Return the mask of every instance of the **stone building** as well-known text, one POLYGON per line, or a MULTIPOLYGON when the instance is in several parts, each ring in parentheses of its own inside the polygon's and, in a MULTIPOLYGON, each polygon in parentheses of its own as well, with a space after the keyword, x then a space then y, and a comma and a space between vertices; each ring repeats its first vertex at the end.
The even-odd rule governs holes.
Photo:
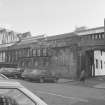
POLYGON ((74 33, 64 33, 66 34, 62 34, 50 37, 47 38, 47 42, 49 43, 49 47, 51 48, 52 57, 51 55, 50 61, 49 68, 51 71, 56 73, 62 77, 71 78, 75 78, 77 77, 78 63, 78 43, 80 40, 80 38, 74 33))
POLYGON ((31 36, 31 33, 30 32, 22 33, 18 33, 11 30, 6 29, 4 28, 0 28, 0 64, 4 65, 2 64, 7 62, 6 61, 6 60, 8 56, 7 55, 7 51, 11 56, 11 52, 9 50, 9 46, 11 49, 11 47, 19 42, 20 42, 24 35, 24 38, 27 37, 31 36))
POLYGON ((0 29, 0 44, 1 46, 0 47, 2 47, 2 45, 6 45, 11 43, 15 43, 15 42, 19 41, 19 37, 18 39, 17 34, 16 32, 5 29, 0 29))
POLYGON ((105 55, 105 40, 104 27, 99 27, 97 28, 86 29, 69 33, 60 34, 60 35, 49 36, 45 37, 46 36, 31 37, 25 38, 21 40, 13 45, 8 47, 8 49, 4 49, 2 48, 0 49, 0 53, 6 53, 5 54, 5 58, 3 54, 2 54, 2 58, 5 60, 3 62, 7 64, 14 64, 25 68, 25 70, 38 69, 44 69, 49 70, 63 78, 79 78, 79 76, 82 70, 84 69, 86 72, 88 77, 96 76, 105 75, 105 59, 104 61, 105 55))
POLYGON ((79 66, 80 70, 83 70, 83 68, 86 72, 88 77, 98 76, 105 75, 105 59, 104 61, 105 55, 105 36, 104 27, 96 27, 98 28, 93 28, 80 31, 81 32, 76 33, 80 38, 80 42, 78 42, 78 46, 80 50, 79 51, 79 66))
POLYGON ((9 47, 13 45, 19 41, 19 39, 16 32, 2 28, 0 30, 0 51, 1 49, 0 56, 0 62, 5 62, 5 56, 6 58, 5 51, 8 47, 9 47))
POLYGON ((60 76, 61 77, 73 78, 77 77, 77 73, 78 65, 77 61, 78 57, 78 44, 79 38, 76 34, 72 33, 64 33, 66 34, 57 35, 49 37, 43 37, 45 36, 37 37, 32 37, 21 40, 20 42, 15 44, 8 48, 8 50, 5 50, 6 57, 5 58, 5 63, 8 64, 15 64, 19 66, 23 67, 26 69, 33 69, 33 68, 50 70, 54 73, 60 76))

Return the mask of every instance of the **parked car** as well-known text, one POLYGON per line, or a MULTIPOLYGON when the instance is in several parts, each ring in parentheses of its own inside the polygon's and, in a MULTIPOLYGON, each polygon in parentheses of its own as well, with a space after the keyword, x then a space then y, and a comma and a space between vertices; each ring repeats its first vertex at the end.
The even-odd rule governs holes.
POLYGON ((4 75, 0 73, 0 79, 7 79, 9 78, 4 75))
POLYGON ((53 73, 47 70, 43 70, 35 69, 34 70, 28 71, 24 71, 21 76, 23 79, 33 80, 31 81, 35 80, 33 81, 40 81, 38 82, 42 83, 46 81, 58 82, 56 81, 59 79, 56 75, 52 74, 53 73))
POLYGON ((23 86, 18 82, 12 80, 8 80, 4 79, 6 80, 0 80, 0 105, 2 104, 3 105, 47 105, 43 100, 36 95, 34 94, 26 88, 23 86))
POLYGON ((1 73, 8 77, 17 78, 21 77, 21 73, 23 72, 23 69, 19 68, 6 68, 4 67, 0 69, 0 73, 1 73))

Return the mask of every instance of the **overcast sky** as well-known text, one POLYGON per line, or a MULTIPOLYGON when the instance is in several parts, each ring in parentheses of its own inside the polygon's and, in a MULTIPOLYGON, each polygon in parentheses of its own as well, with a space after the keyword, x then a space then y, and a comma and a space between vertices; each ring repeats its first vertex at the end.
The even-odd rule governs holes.
POLYGON ((0 26, 6 27, 10 29, 12 29, 17 32, 23 32, 30 31, 32 34, 34 36, 38 34, 56 35, 57 34, 72 32, 75 28, 75 27, 86 26, 90 28, 92 27, 96 27, 103 26, 104 22, 105 14, 105 0, 0 0, 0 26))

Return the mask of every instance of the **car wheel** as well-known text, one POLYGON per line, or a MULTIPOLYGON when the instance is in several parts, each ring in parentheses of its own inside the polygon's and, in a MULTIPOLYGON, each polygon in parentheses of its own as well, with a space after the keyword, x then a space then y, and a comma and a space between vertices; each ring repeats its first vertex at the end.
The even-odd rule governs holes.
POLYGON ((40 78, 40 83, 44 83, 44 79, 42 78, 40 78))

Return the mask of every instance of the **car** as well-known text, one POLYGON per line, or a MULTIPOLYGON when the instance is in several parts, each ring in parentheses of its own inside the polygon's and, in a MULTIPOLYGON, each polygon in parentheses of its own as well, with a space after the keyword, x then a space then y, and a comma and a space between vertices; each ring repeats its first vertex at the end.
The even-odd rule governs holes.
POLYGON ((1 73, 8 77, 16 78, 20 78, 21 74, 23 71, 23 69, 19 68, 8 68, 4 67, 0 69, 0 73, 1 73))
POLYGON ((4 75, 0 73, 0 79, 7 79, 9 78, 4 75))
POLYGON ((6 79, 4 80, 0 80, 0 105, 2 104, 3 105, 47 105, 44 101, 35 94, 34 94, 29 90, 18 82, 17 81, 9 80, 10 79, 6 80, 6 79), (9 104, 12 103, 14 104, 9 104))
POLYGON ((54 75, 56 74, 51 74, 53 73, 47 70, 44 70, 34 69, 32 70, 28 71, 30 70, 27 71, 26 69, 22 74, 21 76, 24 80, 25 79, 33 81, 34 80, 35 81, 39 81, 41 83, 48 81, 57 82, 58 78, 59 80, 58 76, 54 75))

